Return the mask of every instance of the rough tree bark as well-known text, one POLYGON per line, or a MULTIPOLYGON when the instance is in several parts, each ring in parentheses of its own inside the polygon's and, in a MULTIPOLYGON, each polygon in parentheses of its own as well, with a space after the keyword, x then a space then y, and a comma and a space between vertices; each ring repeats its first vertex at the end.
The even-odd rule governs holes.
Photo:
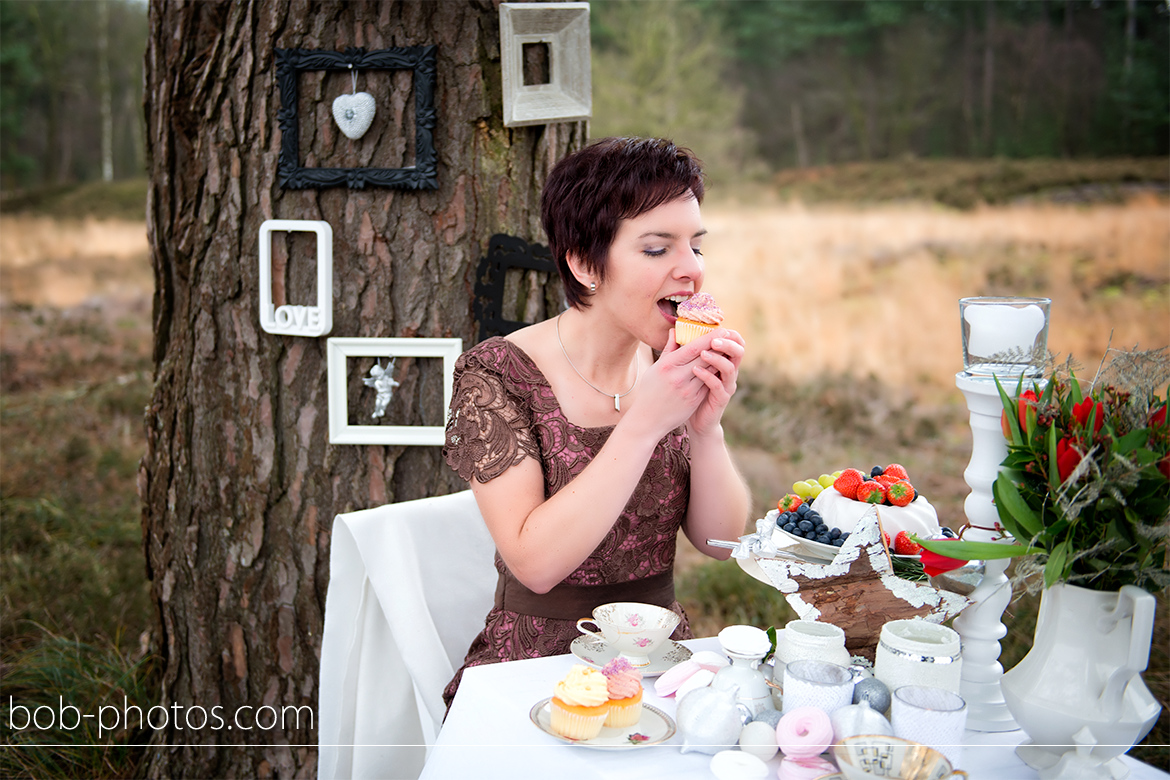
MULTIPOLYGON (((461 337, 469 347, 477 337, 471 303, 476 263, 497 231, 539 241, 539 191, 553 162, 584 143, 584 122, 512 129, 502 127, 498 8, 493 2, 311 2, 307 0, 244 0, 211 3, 152 0, 146 67, 149 192, 148 227, 155 277, 155 389, 147 414, 148 448, 140 473, 145 553, 158 615, 154 648, 162 660, 160 704, 168 709, 167 725, 156 732, 148 772, 153 777, 311 777, 315 771, 317 678, 332 516, 338 513, 462 488, 442 463, 437 447, 337 446, 328 444, 326 339, 270 335, 259 328, 258 231, 264 219, 324 219, 334 234, 334 337, 461 337), (437 45, 435 148, 439 162, 438 190, 284 190, 276 177, 280 143, 275 48, 373 49, 437 45), (315 722, 286 723, 264 729, 285 707, 313 706, 315 722), (264 715, 252 732, 230 727, 233 715, 247 706, 246 716, 264 715)), ((367 75, 390 103, 377 106, 395 119, 359 142, 349 142, 331 122, 332 97, 351 90, 349 77, 302 74, 299 124, 303 159, 310 166, 366 167, 389 154, 392 168, 410 164, 414 136, 394 124, 412 125, 410 77, 367 75)), ((395 394, 408 408, 441 406, 441 385, 420 360, 395 394)), ((274 274, 302 298, 314 296, 315 263, 287 261, 274 274)), ((369 365, 351 362, 348 382, 357 388, 369 365)), ((555 284, 540 274, 527 287, 555 284)), ((286 252, 297 256, 297 238, 286 252)))

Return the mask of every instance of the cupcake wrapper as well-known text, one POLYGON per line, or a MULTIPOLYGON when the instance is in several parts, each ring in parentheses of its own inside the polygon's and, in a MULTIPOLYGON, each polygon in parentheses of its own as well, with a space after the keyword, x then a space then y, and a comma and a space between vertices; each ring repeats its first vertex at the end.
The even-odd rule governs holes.
POLYGON ((641 720, 642 704, 642 696, 640 695, 620 700, 611 700, 609 713, 604 722, 604 726, 622 728, 636 725, 641 720))
POLYGON ((599 708, 599 714, 593 715, 587 715, 570 712, 562 708, 553 701, 550 712, 550 725, 553 731, 567 738, 577 740, 586 740, 596 738, 599 734, 609 712, 609 706, 599 708))
POLYGON ((699 337, 714 330, 717 326, 713 325, 683 320, 676 320, 675 325, 675 333, 676 343, 681 346, 689 343, 699 337))

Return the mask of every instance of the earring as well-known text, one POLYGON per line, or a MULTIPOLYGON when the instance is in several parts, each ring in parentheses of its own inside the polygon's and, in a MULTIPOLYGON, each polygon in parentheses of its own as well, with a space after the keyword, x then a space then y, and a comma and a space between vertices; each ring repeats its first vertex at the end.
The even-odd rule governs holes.
POLYGON ((597 289, 597 285, 596 281, 591 281, 590 284, 590 292, 592 293, 596 293, 597 289))

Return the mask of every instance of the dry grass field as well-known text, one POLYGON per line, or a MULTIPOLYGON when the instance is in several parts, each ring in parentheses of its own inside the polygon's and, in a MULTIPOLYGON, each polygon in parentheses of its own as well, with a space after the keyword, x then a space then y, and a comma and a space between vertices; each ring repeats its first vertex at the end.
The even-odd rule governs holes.
MULTIPOLYGON (((1062 357, 1072 354, 1091 376, 1107 346, 1151 348, 1170 344, 1170 204, 1164 196, 1139 193, 1126 202, 1074 206, 1037 202, 959 210, 912 202, 860 206, 804 205, 763 192, 736 200, 712 198, 705 207, 708 290, 716 295, 750 346, 739 394, 725 421, 735 457, 750 482, 760 517, 795 481, 840 468, 902 462, 948 526, 960 526, 967 487, 961 476, 972 449, 965 405, 953 382, 961 365, 957 299, 968 295, 1041 294, 1053 298, 1049 349, 1062 357)), ((141 557, 134 475, 143 444, 140 412, 149 394, 150 300, 153 285, 142 222, 0 213, 0 488, 1 665, 10 670, 46 635, 117 648, 118 662, 138 662, 139 635, 150 623, 141 557)), ((680 592, 699 634, 712 634, 731 621, 783 624, 788 612, 776 593, 764 593, 730 564, 704 565, 684 541, 680 546, 680 592)), ((1035 604, 1025 599, 1008 610, 1004 660, 1008 667, 1026 651, 1035 604)), ((1161 604, 1155 650, 1161 654, 1145 678, 1165 704, 1168 698, 1166 609, 1161 604)), ((133 762, 109 766, 40 767, 34 775, 132 773, 133 762)))

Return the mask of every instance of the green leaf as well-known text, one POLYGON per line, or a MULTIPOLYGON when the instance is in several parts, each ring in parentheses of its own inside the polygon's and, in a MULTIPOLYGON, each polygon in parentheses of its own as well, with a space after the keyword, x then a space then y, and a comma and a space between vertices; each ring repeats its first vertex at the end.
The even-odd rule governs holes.
POLYGON ((1051 553, 1045 566, 1044 573, 1044 583, 1046 588, 1066 578, 1064 569, 1068 550, 1068 541, 1067 540, 1058 544, 1051 553))
POLYGON ((982 560, 1001 559, 1017 557, 1042 551, 1032 549, 1020 544, 1006 544, 991 542, 973 542, 957 540, 922 539, 912 534, 912 539, 926 549, 939 555, 960 560, 982 560))
POLYGON ((1051 403, 1057 383, 1055 381, 1047 382, 1042 392, 1038 393, 1041 405, 1045 405, 1051 403))
POLYGON ((777 637, 777 630, 774 626, 770 626, 765 633, 770 641, 770 646, 768 651, 764 656, 761 662, 765 662, 774 654, 777 647, 778 638, 777 637))
MULTIPOLYGON (((998 376, 994 376, 995 383, 1000 396, 1004 414, 1002 415, 1007 419, 1012 440, 1010 443, 1019 446, 1023 443, 1023 438, 1018 421, 1018 406, 1016 401, 1010 396, 1007 393, 1000 382, 998 376)), ((1017 394, 1020 386, 1018 382, 1017 387, 1017 394)))
POLYGON ((1043 529, 1043 524, 1023 498, 1016 485, 1007 474, 1000 472, 993 484, 993 495, 1002 521, 1005 512, 1021 526, 1024 531, 1024 538, 1016 537, 1020 541, 1029 541, 1043 529))
POLYGON ((1048 466, 1048 481, 1051 488, 1056 489, 1060 487, 1061 482, 1057 460, 1057 446, 1056 429, 1058 427, 1054 425, 1048 429, 1047 442, 1047 446, 1049 459, 1048 466))
POLYGON ((1114 441, 1113 448, 1116 453, 1124 455, 1144 446, 1149 436, 1149 428, 1139 428, 1114 441))
POLYGON ((1084 400, 1080 384, 1074 373, 1070 373, 1069 384, 1069 395, 1070 399, 1073 404, 1079 404, 1084 400))

